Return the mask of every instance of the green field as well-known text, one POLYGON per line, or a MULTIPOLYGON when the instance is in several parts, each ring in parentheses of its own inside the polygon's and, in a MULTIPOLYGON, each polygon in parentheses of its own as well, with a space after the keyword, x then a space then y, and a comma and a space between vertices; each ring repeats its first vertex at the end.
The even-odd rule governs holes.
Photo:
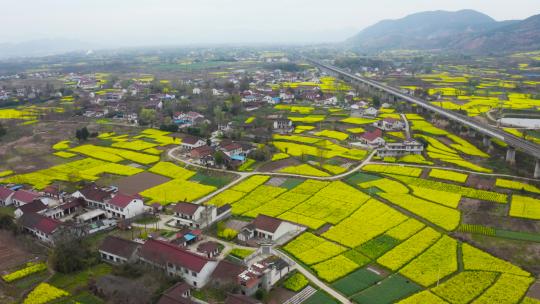
POLYGON ((384 304, 397 302, 395 300, 401 299, 418 291, 421 290, 421 287, 408 279, 398 274, 394 274, 384 280, 378 285, 371 287, 352 297, 353 301, 360 304, 384 304))
POLYGON ((381 256, 392 248, 400 243, 400 241, 393 238, 389 236, 383 234, 383 235, 377 237, 363 244, 355 249, 372 259, 375 259, 381 256))
POLYGON ((337 303, 334 299, 325 293, 321 291, 317 291, 317 292, 305 301, 304 300, 303 304, 330 304, 337 303))
POLYGON ((371 286, 380 281, 382 277, 367 269, 363 268, 356 271, 332 284, 332 287, 347 296, 351 296, 371 286))

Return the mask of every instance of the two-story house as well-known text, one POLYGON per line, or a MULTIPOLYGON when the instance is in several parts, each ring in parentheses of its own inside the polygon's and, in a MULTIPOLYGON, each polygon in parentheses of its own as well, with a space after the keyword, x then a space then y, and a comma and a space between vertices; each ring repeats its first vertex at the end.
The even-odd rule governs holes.
POLYGON ((129 219, 135 217, 144 213, 144 203, 140 196, 134 196, 121 193, 117 193, 109 200, 104 203, 105 208, 104 209, 109 217, 124 219, 129 219))
POLYGON ((206 141, 200 138, 192 136, 187 136, 183 138, 181 143, 180 146, 186 151, 191 151, 192 149, 200 147, 206 145, 206 141))
POLYGON ((231 206, 227 204, 220 207, 209 205, 201 205, 185 202, 181 202, 176 204, 173 208, 174 213, 173 218, 177 226, 186 226, 196 228, 204 228, 217 221, 223 220, 231 215, 231 206))

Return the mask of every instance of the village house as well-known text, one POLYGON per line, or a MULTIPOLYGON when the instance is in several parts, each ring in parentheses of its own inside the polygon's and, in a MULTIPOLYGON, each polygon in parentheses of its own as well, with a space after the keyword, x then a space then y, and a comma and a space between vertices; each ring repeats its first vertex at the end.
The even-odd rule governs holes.
POLYGON ((108 217, 123 219, 130 219, 134 217, 138 216, 144 213, 144 203, 140 196, 136 196, 128 195, 121 193, 117 193, 113 198, 105 202, 105 209, 104 209, 107 213, 108 217))
POLYGON ((114 191, 110 189, 105 190, 92 183, 77 191, 72 194, 73 197, 78 198, 83 198, 87 201, 88 207, 98 208, 104 210, 105 208, 104 201, 110 198, 114 191))
POLYGON ((211 205, 201 205, 185 202, 181 202, 172 207, 174 213, 173 218, 177 226, 186 226, 196 228, 204 228, 212 224, 217 221, 223 220, 231 215, 231 205, 226 204, 218 208, 218 207, 211 205))
POLYGON ((406 155, 415 154, 421 154, 424 149, 423 144, 413 139, 409 139, 399 143, 387 143, 382 147, 377 150, 377 156, 382 157, 401 157, 406 155))
POLYGON ((405 125, 401 120, 393 118, 388 117, 373 123, 374 126, 382 130, 387 131, 399 131, 404 129, 405 125))
POLYGON ((274 242, 285 236, 290 233, 297 231, 300 227, 289 222, 283 221, 279 219, 260 214, 250 223, 250 224, 243 228, 241 232, 238 235, 238 239, 241 241, 246 242, 251 239, 255 238, 266 241, 274 242))
POLYGON ((178 112, 173 115, 173 120, 175 124, 182 126, 192 126, 196 125, 201 122, 204 121, 204 117, 201 113, 191 111, 186 113, 182 112, 178 112))
POLYGON ((53 245, 55 241, 55 235, 60 229, 62 225, 60 221, 46 217, 46 216, 36 213, 26 213, 21 216, 19 220, 20 223, 23 228, 23 230, 30 233, 36 237, 41 241, 45 243, 53 245))
POLYGON ((12 198, 15 193, 16 192, 6 187, 0 186, 0 206, 4 207, 13 204, 12 198))
POLYGON ((156 268, 163 269, 169 276, 182 278, 187 283, 194 287, 200 288, 205 286, 217 265, 217 261, 210 260, 204 257, 191 252, 186 249, 176 246, 167 242, 157 240, 149 239, 144 244, 139 251, 139 255, 140 261, 156 268))
POLYGON ((372 107, 367 108, 353 108, 352 106, 351 111, 351 117, 360 117, 371 118, 375 118, 378 116, 379 112, 376 108, 372 107))
POLYGON ((271 256, 263 260, 255 263, 254 263, 245 271, 238 275, 238 282, 242 295, 252 296, 258 289, 270 290, 274 284, 284 277, 290 270, 290 266, 287 262, 280 258, 275 256, 271 256))
POLYGON ((37 199, 32 202, 27 204, 22 205, 15 210, 14 213, 14 217, 17 219, 24 215, 24 214, 35 213, 41 213, 47 210, 47 207, 41 200, 37 199))
POLYGON ((211 241, 207 241, 202 243, 198 245, 197 249, 197 253, 198 252, 204 255, 208 258, 213 258, 219 255, 221 251, 222 245, 216 242, 211 241))
POLYGON ((16 191, 15 192, 11 198, 12 204, 17 208, 23 205, 28 204, 32 202, 36 199, 40 197, 40 194, 32 191, 21 189, 16 191))
POLYGON ((107 217, 110 218, 129 219, 141 215, 144 211, 144 204, 141 198, 138 196, 127 195, 122 193, 115 193, 114 189, 103 189, 98 187, 94 184, 91 184, 76 192, 71 195, 76 198, 84 198, 87 202, 88 207, 100 209, 106 212, 107 217))
POLYGON ((198 164, 203 165, 208 165, 213 166, 215 163, 214 157, 215 149, 211 146, 204 145, 193 149, 190 152, 190 157, 194 159, 198 164))
POLYGON ((170 288, 165 291, 157 303, 158 304, 197 304, 198 302, 193 301, 191 298, 191 293, 192 287, 188 284, 184 282, 179 282, 174 285, 170 288))
POLYGON ((295 130, 290 119, 280 118, 273 121, 273 130, 274 132, 282 134, 291 133, 295 130))
POLYGON ((356 140, 360 142, 361 144, 366 145, 373 148, 375 147, 379 147, 385 144, 385 140, 384 140, 382 131, 379 129, 374 129, 374 130, 361 133, 354 134, 351 136, 351 140, 356 140))
POLYGON ((73 198, 65 203, 57 205, 52 208, 49 204, 49 208, 41 213, 50 218, 57 219, 61 219, 66 217, 74 213, 83 209, 86 205, 86 201, 82 198, 73 198))
POLYGON ((195 87, 197 88, 193 88, 192 93, 194 95, 200 95, 202 91, 200 90, 202 89, 195 87))
POLYGON ((102 260, 108 263, 115 264, 134 263, 137 259, 137 250, 142 246, 139 243, 113 236, 107 236, 103 241, 98 250, 99 253, 102 260))
POLYGON ((237 279, 238 275, 247 269, 247 267, 229 261, 225 259, 220 260, 217 266, 211 276, 210 286, 217 288, 235 286, 237 283, 237 279))
POLYGON ((192 136, 187 136, 183 138, 181 143, 180 146, 186 151, 191 151, 192 149, 200 147, 206 145, 206 141, 200 138, 199 138, 192 136))

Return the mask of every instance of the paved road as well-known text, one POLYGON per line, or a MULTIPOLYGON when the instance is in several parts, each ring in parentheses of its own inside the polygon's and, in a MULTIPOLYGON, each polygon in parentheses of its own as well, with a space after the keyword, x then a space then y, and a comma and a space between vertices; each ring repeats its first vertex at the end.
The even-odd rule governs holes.
MULTIPOLYGON (((326 181, 331 181, 340 179, 353 173, 359 170, 366 164, 370 162, 376 151, 372 151, 360 164, 351 170, 338 175, 323 177, 310 176, 306 175, 274 172, 255 171, 253 172, 238 172, 222 169, 210 168, 200 165, 192 163, 183 158, 176 156, 175 152, 179 150, 182 147, 177 147, 172 149, 168 151, 168 156, 173 159, 181 162, 187 165, 205 169, 214 171, 219 172, 225 172, 231 174, 231 173, 239 175, 239 178, 232 183, 225 187, 229 187, 250 176, 257 175, 266 175, 282 177, 289 177, 306 178, 319 180, 326 181)), ((218 192, 216 191, 214 194, 218 192)))
MULTIPOLYGON (((302 266, 297 263, 292 267, 301 273, 312 282, 320 288, 342 303, 351 303, 351 301, 347 298, 320 280, 313 274, 302 266)), ((276 249, 275 251, 279 255, 283 257, 284 256, 288 259, 290 259, 286 254, 276 249)))
POLYGON ((407 118, 405 114, 400 114, 401 117, 404 122, 405 126, 406 137, 407 139, 412 138, 411 134, 410 133, 410 126, 407 118))
POLYGON ((412 96, 404 93, 401 90, 370 79, 349 73, 341 69, 312 59, 306 58, 306 60, 319 67, 333 72, 353 80, 385 92, 393 96, 417 105, 446 117, 447 118, 456 121, 473 129, 483 134, 503 141, 510 146, 521 150, 530 155, 540 159, 540 145, 523 139, 497 128, 487 124, 482 123, 470 117, 433 105, 427 101, 412 96))
POLYGON ((530 178, 524 177, 505 174, 479 172, 470 170, 460 169, 448 167, 440 166, 425 165, 415 164, 395 163, 379 162, 370 162, 367 164, 373 164, 384 165, 395 166, 412 167, 421 168, 440 169, 459 172, 471 174, 498 177, 504 177, 508 178, 526 180, 536 182, 539 180, 535 178, 530 178))

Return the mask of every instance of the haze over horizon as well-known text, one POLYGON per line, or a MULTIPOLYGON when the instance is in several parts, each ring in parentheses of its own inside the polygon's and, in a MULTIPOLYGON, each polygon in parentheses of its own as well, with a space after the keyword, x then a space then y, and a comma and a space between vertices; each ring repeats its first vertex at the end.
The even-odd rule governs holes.
POLYGON ((276 0, 271 3, 261 1, 233 0, 176 1, 172 0, 118 0, 110 1, 100 0, 88 1, 76 0, 22 1, 0 0, 1 7, 9 9, 0 20, 0 27, 8 30, 0 31, 0 43, 18 43, 32 40, 51 39, 72 39, 107 47, 164 45, 243 43, 314 43, 343 41, 368 26, 385 19, 398 19, 410 14, 424 11, 473 9, 486 14, 497 20, 523 19, 540 12, 540 0, 518 0, 510 2, 502 0, 444 1, 411 0, 406 2, 393 0, 382 0, 375 2, 364 0, 337 0, 333 1, 305 0, 286 1, 276 0))

